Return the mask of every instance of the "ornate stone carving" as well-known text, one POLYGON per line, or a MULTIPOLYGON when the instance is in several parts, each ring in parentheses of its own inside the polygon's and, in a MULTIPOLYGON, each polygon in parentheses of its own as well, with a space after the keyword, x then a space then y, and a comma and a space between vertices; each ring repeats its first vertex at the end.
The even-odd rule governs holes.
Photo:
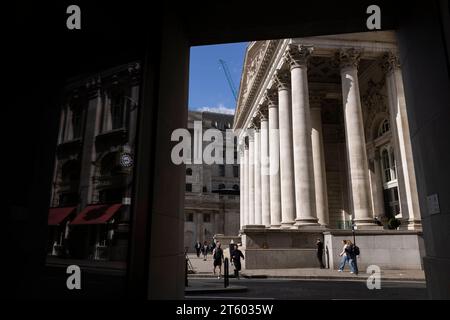
POLYGON ((290 44, 287 50, 285 58, 286 60, 289 64, 291 69, 299 67, 303 67, 307 66, 308 61, 313 51, 313 47, 311 46, 297 45, 290 44))
POLYGON ((350 48, 346 49, 342 49, 337 53, 337 57, 341 69, 348 68, 356 68, 358 67, 361 56, 362 51, 359 49, 353 48, 350 48))
POLYGON ((269 40, 267 41, 259 41, 251 46, 246 55, 246 60, 240 93, 239 95, 238 104, 235 121, 235 127, 238 128, 242 126, 249 113, 259 88, 261 82, 268 71, 271 63, 275 56, 276 50, 283 42, 283 40, 269 40), (254 52, 259 52, 260 58, 254 61, 253 60, 254 52), (247 75, 249 68, 253 68, 252 67, 253 64, 254 71, 247 75), (262 43, 258 47, 257 43, 262 43), (260 63, 256 62, 260 61, 260 63))
POLYGON ((247 71, 246 76, 243 83, 243 90, 242 95, 245 100, 249 93, 252 84, 255 78, 259 68, 261 64, 269 41, 263 41, 260 46, 254 46, 255 49, 252 48, 250 51, 258 50, 255 54, 251 57, 249 53, 249 61, 247 64, 247 71))
POLYGON ((399 58, 397 54, 393 52, 386 52, 383 56, 381 60, 381 66, 383 70, 386 74, 400 68, 400 62, 399 58))
POLYGON ((252 119, 251 123, 251 127, 256 130, 258 130, 260 127, 260 118, 258 112, 252 119))
POLYGON ((97 97, 98 93, 99 95, 99 90, 101 87, 101 78, 99 77, 97 78, 92 78, 88 80, 86 84, 86 88, 88 93, 88 98, 91 99, 97 97))
POLYGON ((266 100, 264 103, 260 104, 258 112, 258 115, 260 119, 260 121, 267 121, 268 119, 268 104, 266 100))
POLYGON ((274 79, 278 90, 283 90, 290 89, 290 78, 288 72, 287 72, 283 70, 277 70, 274 76, 274 79))
POLYGON ((136 85, 139 83, 141 72, 141 67, 139 62, 135 62, 137 63, 130 64, 128 67, 128 72, 130 76, 132 81, 132 85, 136 85))
POLYGON ((365 128, 367 141, 370 141, 371 139, 370 131, 372 127, 372 123, 376 118, 377 115, 383 113, 388 113, 386 101, 387 96, 382 94, 385 83, 384 77, 379 82, 375 82, 372 78, 368 82, 367 89, 361 97, 361 101, 363 106, 364 118, 364 126, 365 128))
POLYGON ((274 88, 270 88, 272 89, 267 89, 265 95, 265 99, 267 102, 268 108, 274 107, 278 107, 278 93, 276 89, 274 88))

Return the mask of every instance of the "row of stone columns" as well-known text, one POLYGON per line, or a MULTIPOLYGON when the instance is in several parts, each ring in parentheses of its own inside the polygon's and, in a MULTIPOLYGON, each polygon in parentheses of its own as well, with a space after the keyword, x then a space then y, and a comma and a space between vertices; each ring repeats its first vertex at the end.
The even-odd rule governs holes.
MULTIPOLYGON (((251 122, 252 133, 248 135, 248 142, 241 157, 243 173, 241 192, 243 199, 241 226, 295 228, 327 226, 329 221, 326 178, 320 106, 310 107, 307 73, 307 63, 312 51, 312 47, 291 45, 284 56, 290 71, 277 71, 274 77, 275 88, 269 88, 256 116, 251 122)), ((351 206, 356 224, 363 228, 375 228, 371 207, 371 198, 366 146, 357 71, 361 51, 351 48, 339 51, 338 57, 340 65, 349 178, 350 186, 351 206)), ((388 78, 388 88, 391 92, 390 105, 397 106, 391 116, 398 134, 403 135, 395 141, 403 140, 408 133, 403 121, 404 104, 396 104, 393 97, 398 89, 397 73, 392 72, 388 78)), ((407 161, 402 161, 404 176, 414 177, 413 170, 407 161)), ((406 143, 400 147, 401 159, 407 159, 407 148, 411 147, 406 143)), ((405 202, 414 202, 414 190, 408 190, 409 197, 405 197, 405 202)))

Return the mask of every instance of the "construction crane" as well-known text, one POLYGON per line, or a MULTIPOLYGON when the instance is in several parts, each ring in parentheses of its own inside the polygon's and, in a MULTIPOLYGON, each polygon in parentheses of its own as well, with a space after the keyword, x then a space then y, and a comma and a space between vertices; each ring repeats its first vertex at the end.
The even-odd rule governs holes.
POLYGON ((227 65, 225 61, 221 59, 219 59, 219 61, 220 65, 221 65, 226 77, 231 90, 236 102, 237 102, 237 94, 235 86, 233 81, 229 70, 227 65))

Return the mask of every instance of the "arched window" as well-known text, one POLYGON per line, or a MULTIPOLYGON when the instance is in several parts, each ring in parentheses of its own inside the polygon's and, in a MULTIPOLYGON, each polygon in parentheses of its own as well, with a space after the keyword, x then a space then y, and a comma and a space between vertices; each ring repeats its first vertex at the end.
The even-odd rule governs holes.
POLYGON ((385 134, 390 131, 390 125, 388 120, 386 119, 384 119, 379 127, 377 135, 377 137, 380 137, 384 135, 385 134))
POLYGON ((381 155, 381 161, 383 173, 383 182, 385 183, 389 183, 395 181, 396 181, 397 177, 396 172, 396 168, 395 157, 393 148, 389 146, 386 146, 382 148, 381 155))
POLYGON ((394 152, 393 148, 391 146, 390 151, 390 158, 391 176, 392 180, 396 180, 397 178, 396 168, 396 164, 394 152))
POLYGON ((235 185, 237 184, 233 185, 233 189, 237 191, 239 191, 239 185, 235 185))
POLYGON ((218 188, 221 189, 225 189, 225 184, 221 183, 223 184, 219 184, 218 188))
POLYGON ((388 150, 387 149, 383 149, 381 155, 383 171, 383 178, 385 183, 387 183, 392 180, 391 179, 391 178, 390 159, 388 150))
POLYGON ((100 175, 103 177, 113 176, 119 174, 121 169, 117 160, 118 160, 118 153, 116 152, 110 152, 103 157, 101 161, 100 168, 100 175))
POLYGON ((192 169, 191 168, 187 168, 186 171, 186 175, 188 176, 192 176, 192 169))

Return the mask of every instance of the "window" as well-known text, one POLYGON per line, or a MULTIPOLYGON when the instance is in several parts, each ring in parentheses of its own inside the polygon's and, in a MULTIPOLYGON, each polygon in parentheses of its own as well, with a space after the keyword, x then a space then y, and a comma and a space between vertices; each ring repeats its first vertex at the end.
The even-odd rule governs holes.
POLYGON ((387 133, 390 129, 390 125, 388 120, 386 118, 381 124, 378 130, 378 134, 377 137, 380 137, 387 133))
POLYGON ((386 183, 390 181, 391 181, 391 176, 390 163, 389 154, 387 150, 385 148, 382 152, 382 160, 383 172, 384 182, 386 183))
POLYGON ((391 175, 393 180, 396 179, 396 165, 394 153, 394 151, 391 147, 390 152, 390 157, 391 171, 391 175))
POLYGON ((225 184, 221 183, 222 184, 219 184, 218 188, 221 189, 225 189, 225 184))
POLYGON ((82 122, 82 109, 80 105, 77 105, 72 108, 72 125, 73 135, 73 139, 76 139, 81 137, 82 122))
POLYGON ((123 196, 125 195, 124 189, 120 188, 111 188, 113 189, 108 189, 100 191, 99 194, 99 202, 102 203, 122 203, 123 196))
POLYGON ((112 97, 111 102, 111 109, 112 125, 112 129, 118 129, 123 127, 123 122, 124 108, 123 97, 117 95, 112 97))
POLYGON ((110 152, 103 157, 101 161, 100 168, 100 175, 103 177, 109 177, 116 176, 121 174, 121 168, 118 162, 118 153, 116 152, 110 152))
POLYGON ((186 183, 186 191, 188 192, 192 192, 192 184, 188 183, 187 185, 186 183))
POLYGON ((186 171, 186 176, 192 176, 192 169, 191 168, 187 168, 186 171))
POLYGON ((189 213, 185 214, 185 221, 188 222, 193 222, 193 213, 189 213))
POLYGON ((223 165, 219 165, 219 176, 220 176, 224 177, 225 175, 225 166, 223 165))
POLYGON ((203 222, 207 223, 211 222, 211 215, 209 214, 203 214, 203 222))
POLYGON ((383 147, 381 153, 381 160, 383 175, 383 181, 384 183, 388 183, 396 180, 396 165, 395 160, 394 151, 392 147, 383 147))
POLYGON ((77 205, 79 201, 79 197, 78 192, 72 192, 70 193, 63 193, 59 195, 59 206, 66 206, 77 205))
POLYGON ((70 160, 63 165, 61 169, 61 180, 63 184, 65 184, 77 181, 80 179, 80 173, 81 169, 80 164, 79 162, 74 160, 70 160))
POLYGON ((205 192, 207 192, 207 187, 205 186, 204 185, 202 191, 205 192))
POLYGON ((234 167, 233 165, 233 176, 236 178, 240 177, 239 176, 239 166, 235 165, 234 167))
POLYGON ((239 185, 235 184, 234 186, 233 184, 233 189, 237 191, 239 191, 240 190, 239 185))

